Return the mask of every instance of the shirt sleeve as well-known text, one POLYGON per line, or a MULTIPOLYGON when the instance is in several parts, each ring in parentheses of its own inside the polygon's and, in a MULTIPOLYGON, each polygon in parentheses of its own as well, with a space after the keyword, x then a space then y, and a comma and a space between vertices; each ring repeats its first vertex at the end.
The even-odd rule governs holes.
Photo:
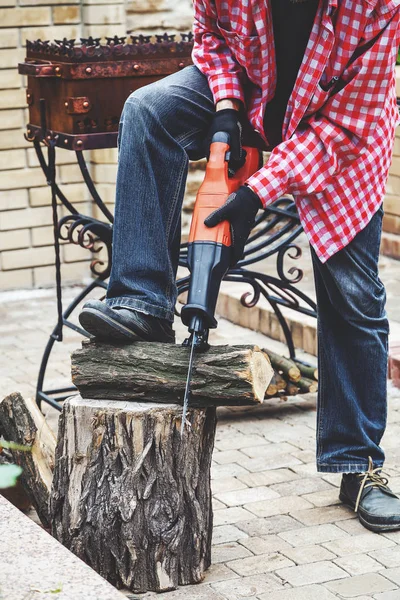
POLYGON ((342 73, 339 90, 331 96, 320 110, 303 121, 290 139, 283 142, 274 148, 266 165, 245 182, 257 193, 265 207, 286 193, 306 196, 323 191, 331 179, 339 175, 356 160, 374 141, 374 134, 377 123, 381 117, 390 88, 393 84, 393 73, 400 41, 399 28, 399 11, 397 7, 395 14, 391 13, 383 28, 382 15, 365 29, 362 46, 370 42, 367 51, 358 53, 358 57, 342 73))
POLYGON ((194 45, 192 55, 193 62, 207 78, 215 103, 223 99, 232 98, 240 100, 244 103, 245 101, 242 83, 243 69, 235 59, 225 40, 219 31, 217 24, 217 15, 214 2, 210 0, 194 0, 194 23, 193 27, 194 39, 194 45))

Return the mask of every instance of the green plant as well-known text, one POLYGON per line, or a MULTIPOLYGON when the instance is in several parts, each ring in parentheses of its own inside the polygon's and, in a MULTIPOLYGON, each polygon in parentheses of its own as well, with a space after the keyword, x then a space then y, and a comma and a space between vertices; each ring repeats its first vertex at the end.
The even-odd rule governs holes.
MULTIPOLYGON (((22 474, 22 468, 17 465, 13 464, 0 464, 0 489, 4 489, 15 486, 17 482, 18 477, 22 474)), ((13 442, 9 442, 2 439, 0 439, 0 455, 3 449, 3 448, 11 450, 25 451, 31 451, 31 447, 18 444, 13 442)))
POLYGON ((0 465, 0 489, 4 489, 15 486, 17 482, 18 477, 22 474, 22 468, 14 464, 6 464, 4 465, 0 465))

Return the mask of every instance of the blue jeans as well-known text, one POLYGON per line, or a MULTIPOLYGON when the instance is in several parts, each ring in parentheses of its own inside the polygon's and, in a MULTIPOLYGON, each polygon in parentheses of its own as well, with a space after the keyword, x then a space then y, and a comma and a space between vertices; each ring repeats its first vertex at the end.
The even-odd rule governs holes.
MULTIPOLYGON (((153 316, 173 321, 177 293, 175 282, 180 242, 180 217, 189 161, 203 158, 205 151, 204 141, 214 113, 214 104, 206 79, 195 66, 190 66, 177 73, 136 91, 127 98, 121 117, 118 141, 119 151, 113 248, 113 262, 106 301, 110 307, 130 307, 153 316)), ((367 470, 369 455, 377 466, 383 465, 384 453, 379 444, 386 425, 386 386, 388 323, 385 313, 385 291, 377 273, 382 215, 382 208, 349 245, 322 264, 312 250, 318 309, 319 375, 317 438, 317 470, 328 472, 354 472, 367 470)))

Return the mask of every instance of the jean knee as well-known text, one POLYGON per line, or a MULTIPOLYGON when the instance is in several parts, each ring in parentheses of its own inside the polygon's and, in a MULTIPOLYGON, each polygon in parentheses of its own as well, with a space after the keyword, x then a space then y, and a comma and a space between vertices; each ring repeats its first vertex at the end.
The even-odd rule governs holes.
POLYGON ((171 100, 171 96, 166 86, 159 85, 159 81, 154 83, 140 88, 131 93, 125 102, 123 111, 124 123, 128 119, 136 122, 141 118, 145 120, 156 118, 162 124, 167 125, 167 116, 170 109, 171 100))
POLYGON ((128 97, 126 101, 127 104, 134 103, 141 103, 145 107, 150 106, 148 105, 153 105, 155 100, 157 96, 157 91, 153 88, 157 85, 154 83, 149 85, 143 86, 133 91, 128 97))
POLYGON ((385 287, 377 275, 373 276, 371 275, 368 283, 351 277, 345 277, 342 281, 340 301, 334 303, 335 308, 340 312, 342 317, 348 322, 354 325, 359 325, 382 326, 385 330, 387 320, 385 311, 386 297, 385 287))

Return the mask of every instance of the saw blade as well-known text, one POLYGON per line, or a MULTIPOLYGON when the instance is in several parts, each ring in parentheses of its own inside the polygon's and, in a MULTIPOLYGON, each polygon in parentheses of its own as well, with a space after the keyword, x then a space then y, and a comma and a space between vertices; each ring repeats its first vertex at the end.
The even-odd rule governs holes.
POLYGON ((181 435, 183 435, 184 430, 186 422, 186 418, 190 393, 191 380, 193 364, 194 357, 194 353, 196 342, 196 335, 197 334, 193 333, 190 355, 188 371, 184 398, 182 418, 181 427, 181 435))

